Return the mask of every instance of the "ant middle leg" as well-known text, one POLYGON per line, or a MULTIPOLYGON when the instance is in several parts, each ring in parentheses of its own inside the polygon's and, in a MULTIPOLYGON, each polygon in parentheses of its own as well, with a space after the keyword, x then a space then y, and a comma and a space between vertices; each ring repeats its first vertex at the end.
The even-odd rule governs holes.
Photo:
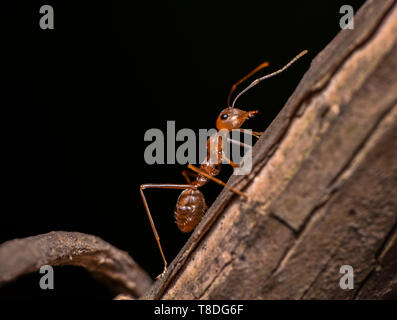
POLYGON ((190 164, 188 164, 188 168, 193 171, 223 186, 227 188, 231 191, 235 193, 244 198, 247 198, 247 195, 244 193, 230 186, 221 180, 210 175, 196 167, 190 164))
POLYGON ((230 159, 224 154, 223 153, 222 158, 223 160, 227 162, 227 164, 228 164, 234 168, 238 168, 242 165, 240 163, 238 164, 234 162, 230 159))

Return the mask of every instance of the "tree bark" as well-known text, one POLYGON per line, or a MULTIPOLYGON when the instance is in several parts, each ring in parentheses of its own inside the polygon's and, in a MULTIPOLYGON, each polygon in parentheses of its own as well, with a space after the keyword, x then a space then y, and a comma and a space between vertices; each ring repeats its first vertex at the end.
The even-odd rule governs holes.
POLYGON ((343 30, 315 59, 300 84, 283 109, 254 147, 254 170, 248 177, 231 177, 229 184, 249 194, 249 201, 243 201, 225 189, 207 213, 182 250, 170 266, 166 275, 155 283, 144 299, 378 299, 396 297, 397 285, 397 60, 397 7, 394 0, 367 1, 356 15, 354 30, 343 30), (352 266, 354 273, 354 289, 341 289, 340 284, 342 265, 352 266))

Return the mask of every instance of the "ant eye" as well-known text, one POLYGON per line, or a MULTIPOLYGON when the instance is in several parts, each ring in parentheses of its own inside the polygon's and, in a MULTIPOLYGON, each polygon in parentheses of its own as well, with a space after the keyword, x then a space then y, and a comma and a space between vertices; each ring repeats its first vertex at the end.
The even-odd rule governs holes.
POLYGON ((221 117, 222 120, 226 120, 228 118, 228 114, 223 114, 221 117))

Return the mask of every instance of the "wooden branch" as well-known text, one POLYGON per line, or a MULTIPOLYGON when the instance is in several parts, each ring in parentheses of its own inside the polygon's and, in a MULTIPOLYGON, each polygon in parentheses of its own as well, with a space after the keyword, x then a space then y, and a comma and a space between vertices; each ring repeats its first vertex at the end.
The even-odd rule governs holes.
POLYGON ((118 249, 99 238, 94 236, 76 232, 66 232, 58 231, 31 237, 8 241, 0 245, 0 285, 14 280, 21 275, 37 271, 44 265, 50 265, 54 266, 69 265, 79 266, 85 268, 95 277, 101 280, 107 285, 116 293, 122 293, 130 295, 137 298, 143 294, 150 286, 152 281, 148 274, 138 266, 136 262, 125 252, 118 249))
POLYGON ((355 16, 355 30, 344 30, 319 54, 284 108, 254 147, 254 169, 249 176, 231 177, 229 184, 246 192, 250 199, 245 202, 224 190, 207 213, 184 247, 169 267, 167 274, 153 285, 144 299, 327 299, 384 298, 396 295, 397 271, 397 43, 397 7, 394 0, 369 0, 355 16), (354 270, 354 290, 342 290, 338 284, 342 275, 339 271, 342 265, 351 265, 354 270))

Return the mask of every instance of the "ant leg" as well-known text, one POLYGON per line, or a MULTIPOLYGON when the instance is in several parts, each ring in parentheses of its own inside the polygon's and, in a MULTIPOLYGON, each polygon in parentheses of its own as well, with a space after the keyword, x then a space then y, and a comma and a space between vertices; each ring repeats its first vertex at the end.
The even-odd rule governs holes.
POLYGON ((189 163, 188 168, 197 173, 227 188, 233 192, 243 197, 243 198, 247 198, 247 195, 240 191, 230 186, 219 179, 216 178, 210 175, 196 167, 190 164, 189 163))
POLYGON ((222 159, 227 162, 227 164, 231 165, 233 168, 237 168, 241 166, 240 164, 237 164, 231 160, 224 154, 223 153, 222 159))
POLYGON ((264 132, 258 132, 254 131, 253 130, 252 135, 259 139, 260 137, 263 133, 264 132))
POLYGON ((248 149, 248 148, 252 149, 252 146, 249 145, 237 140, 232 140, 234 139, 227 138, 227 141, 231 143, 235 144, 248 149))
POLYGON ((193 172, 187 170, 183 170, 182 173, 183 176, 189 185, 191 185, 191 181, 189 177, 190 176, 195 178, 196 176, 197 178, 197 174, 193 172))
POLYGON ((160 242, 160 238, 151 215, 149 207, 145 196, 143 190, 148 188, 167 189, 196 189, 196 187, 190 185, 176 184, 144 184, 140 186, 140 194, 148 217, 150 222, 151 227, 153 232, 160 251, 164 264, 164 269, 161 275, 155 278, 163 277, 167 270, 167 262, 160 242))
POLYGON ((245 129, 241 128, 240 129, 236 129, 239 131, 245 134, 249 134, 256 137, 257 138, 259 138, 263 133, 264 132, 249 131, 245 129))
MULTIPOLYGON (((222 156, 225 161, 234 168, 236 168, 241 167, 244 161, 244 160, 237 164, 231 160, 223 153, 223 156, 222 156)), ((247 149, 252 149, 252 146, 249 145, 237 140, 232 140, 234 139, 227 138, 228 142, 238 145, 247 149)))

